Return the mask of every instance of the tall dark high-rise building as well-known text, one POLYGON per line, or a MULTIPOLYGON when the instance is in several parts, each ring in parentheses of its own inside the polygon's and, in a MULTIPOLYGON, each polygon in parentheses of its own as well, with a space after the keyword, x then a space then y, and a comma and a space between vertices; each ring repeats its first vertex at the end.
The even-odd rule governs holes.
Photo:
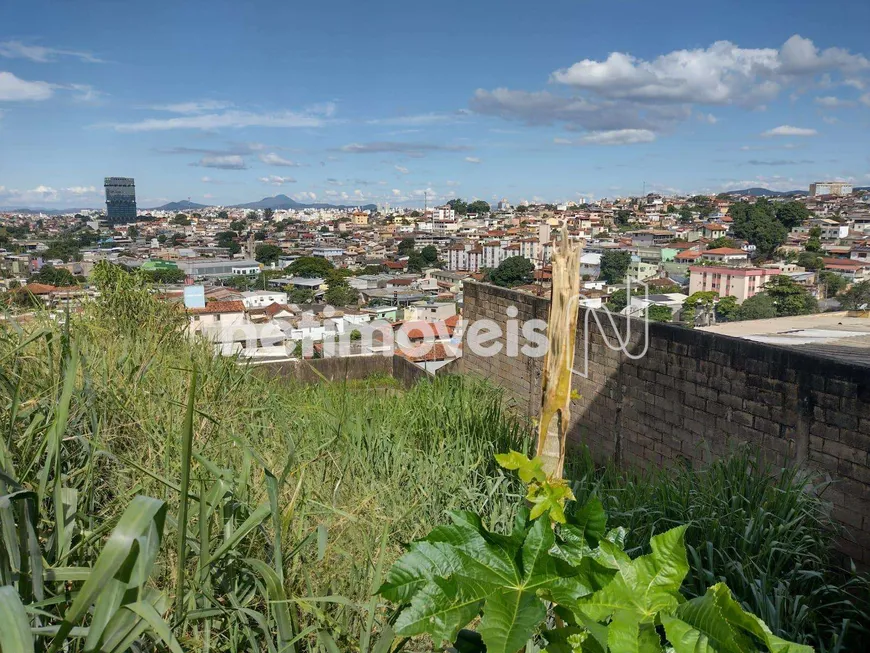
POLYGON ((136 222, 137 213, 134 178, 107 177, 104 182, 107 210, 107 219, 110 224, 136 222))

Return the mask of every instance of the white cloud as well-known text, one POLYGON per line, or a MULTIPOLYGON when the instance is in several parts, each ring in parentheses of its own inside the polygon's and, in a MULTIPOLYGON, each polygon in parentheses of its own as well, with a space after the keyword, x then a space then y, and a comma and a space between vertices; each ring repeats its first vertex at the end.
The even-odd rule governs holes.
POLYGON ((313 192, 309 192, 303 191, 292 196, 296 201, 303 202, 309 201, 310 202, 316 201, 317 195, 313 192))
POLYGON ((870 70, 870 59, 839 48, 818 49, 810 40, 794 35, 779 48, 743 48, 729 41, 718 41, 706 48, 676 50, 648 60, 623 52, 613 52, 602 60, 586 59, 552 73, 549 80, 571 92, 529 91, 498 88, 492 90, 478 89, 470 100, 472 111, 536 125, 561 123, 570 131, 605 132, 633 129, 663 133, 693 116, 712 124, 717 118, 711 114, 692 111, 697 106, 739 106, 760 111, 786 90, 805 92, 809 88, 842 84, 862 85, 861 77, 870 70))
POLYGON ((837 124, 839 121, 839 119, 833 116, 823 116, 822 119, 826 124, 837 124))
POLYGON ((98 193, 97 188, 93 186, 76 186, 63 189, 66 192, 73 195, 78 196, 93 194, 98 193))
POLYGON ((454 122, 460 119, 463 114, 459 113, 448 114, 431 112, 424 114, 367 120, 367 124, 380 125, 411 126, 421 126, 454 122))
POLYGON ((852 107, 855 103, 851 101, 842 99, 834 96, 824 96, 822 97, 816 97, 814 101, 816 105, 832 109, 846 107, 852 107))
POLYGON ((49 83, 41 81, 27 81, 19 78, 9 72, 0 72, 0 101, 21 101, 32 100, 34 101, 45 100, 52 96, 54 86, 49 83))
POLYGON ((391 191, 393 196, 400 196, 402 195, 402 191, 398 189, 392 189, 392 191, 391 191))
POLYGON ((411 156, 423 156, 425 152, 440 151, 459 151, 468 150, 469 148, 465 146, 455 145, 444 145, 437 143, 421 142, 423 143, 392 141, 378 141, 366 143, 351 143, 340 148, 341 152, 356 154, 364 154, 394 152, 401 153, 411 156))
POLYGON ((268 165, 283 167, 298 167, 301 165, 297 163, 282 157, 275 153, 263 153, 258 156, 260 161, 268 165))
POLYGON ((234 105, 229 102, 213 100, 202 100, 200 101, 194 101, 168 104, 164 105, 156 105, 149 107, 152 110, 183 114, 199 114, 211 111, 216 111, 230 108, 234 105))
POLYGON ((296 183, 296 179, 289 177, 284 177, 280 176, 270 175, 271 176, 261 177, 258 180, 264 183, 276 186, 280 186, 291 183, 296 183))
POLYGON ((817 135, 817 130, 809 128, 803 128, 786 125, 782 125, 766 131, 760 135, 764 137, 776 137, 780 136, 795 137, 805 137, 817 135))
POLYGON ((475 164, 479 164, 481 163, 481 159, 477 157, 473 157, 469 156, 470 157, 465 157, 465 161, 469 163, 475 164))
POLYGON ((286 111, 271 113, 258 113, 233 110, 220 113, 210 113, 163 119, 148 119, 131 123, 116 123, 110 126, 116 131, 128 133, 182 129, 208 130, 233 129, 248 127, 268 127, 283 128, 314 127, 323 126, 324 120, 315 114, 286 111))
POLYGON ((647 143, 655 141, 656 137, 655 133, 649 130, 637 129, 624 129, 622 130, 616 130, 593 132, 582 137, 578 142, 582 144, 601 145, 623 145, 630 144, 647 143))
POLYGON ((8 58, 21 58, 41 63, 45 63, 53 61, 60 57, 69 57, 76 58, 88 63, 103 63, 103 61, 91 53, 80 51, 60 49, 34 45, 30 45, 17 41, 0 42, 0 56, 8 58))
POLYGON ((698 117, 700 121, 705 122, 712 125, 717 123, 718 119, 715 115, 711 114, 699 114, 698 117))
POLYGON ((780 49, 766 48, 742 48, 728 41, 718 41, 706 49, 678 50, 662 55, 651 61, 642 60, 626 53, 612 52, 605 61, 584 60, 553 73, 551 79, 555 82, 590 91, 603 97, 643 101, 678 102, 719 105, 726 104, 756 105, 776 96, 781 87, 790 82, 792 77, 834 72, 846 73, 870 69, 870 60, 840 48, 831 48, 821 51, 809 40, 794 34, 780 49))
POLYGON ((409 174, 410 170, 406 167, 398 165, 393 166, 399 173, 404 174, 409 174))
POLYGON ((870 93, 865 93, 867 94, 862 95, 860 99, 860 102, 865 105, 869 107, 870 107, 870 93))
POLYGON ((237 170, 246 169, 246 165, 242 156, 238 155, 205 155, 197 162, 190 165, 220 169, 237 170))

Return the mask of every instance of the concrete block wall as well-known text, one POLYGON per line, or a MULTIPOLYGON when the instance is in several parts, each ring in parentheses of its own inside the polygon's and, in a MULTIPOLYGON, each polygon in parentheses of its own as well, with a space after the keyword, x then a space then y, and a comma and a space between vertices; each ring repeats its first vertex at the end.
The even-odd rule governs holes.
MULTIPOLYGON (((836 481, 824 495, 833 504, 833 515, 846 526, 851 536, 840 543, 841 550, 865 566, 870 564, 870 369, 794 350, 663 324, 649 324, 648 349, 642 358, 644 323, 633 319, 627 349, 637 360, 607 346, 618 342, 612 324, 598 311, 603 334, 594 320, 595 312, 580 312, 575 369, 584 370, 584 359, 588 360, 588 376, 575 375, 573 386, 580 398, 573 401, 569 435, 572 441, 586 443, 597 458, 643 467, 703 463, 724 454, 734 442, 748 442, 759 448, 768 460, 777 465, 801 465, 828 475, 836 481), (583 353, 588 341, 588 359, 583 353)), ((504 387, 513 404, 530 414, 539 412, 542 359, 508 356, 506 349, 492 357, 477 356, 465 345, 460 371, 482 376, 504 387)), ((508 305, 518 308, 517 320, 547 316, 548 300, 496 287, 468 282, 464 285, 466 332, 470 323, 484 317, 495 321, 506 331, 508 305)), ((617 332, 627 334, 628 319, 614 316, 617 332)))

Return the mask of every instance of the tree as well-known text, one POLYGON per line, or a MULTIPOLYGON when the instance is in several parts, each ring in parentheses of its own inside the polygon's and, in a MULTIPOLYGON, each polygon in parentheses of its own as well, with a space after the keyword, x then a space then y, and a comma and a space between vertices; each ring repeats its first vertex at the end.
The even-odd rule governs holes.
POLYGON ((421 272, 427 265, 427 261, 423 257, 421 253, 416 250, 414 250, 408 254, 408 272, 421 272))
POLYGON ((608 310, 614 313, 620 313, 627 305, 627 293, 625 289, 620 289, 610 295, 606 303, 608 310))
POLYGON ((277 246, 263 243, 256 246, 255 253, 255 260, 266 265, 277 263, 279 257, 283 255, 283 250, 277 246))
POLYGON ((236 240, 237 234, 233 231, 227 231, 225 232, 221 232, 216 235, 216 243, 218 247, 229 249, 230 254, 233 255, 241 251, 241 246, 236 240))
POLYGON ((813 271, 822 269, 824 266, 824 262, 823 258, 814 252, 807 251, 799 254, 797 260, 797 264, 807 270, 813 271))
POLYGON ((346 306, 356 304, 359 297, 359 293, 349 285, 344 275, 340 274, 340 271, 334 270, 327 276, 328 288, 325 294, 325 302, 333 306, 346 306))
POLYGON ((434 265, 438 260, 438 255, 437 248, 432 245, 428 245, 421 250, 421 255, 428 265, 434 265))
POLYGON ((534 265, 527 259, 521 256, 512 256, 503 260, 498 267, 491 271, 490 275, 490 279, 494 284, 504 287, 512 287, 529 283, 533 280, 534 265))
POLYGON ((864 281, 854 285, 848 290, 842 293, 838 296, 841 306, 844 310, 865 310, 870 309, 870 281, 864 281))
POLYGON ((773 299, 763 291, 745 300, 740 307, 738 314, 738 320, 746 320, 767 319, 777 317, 776 308, 773 299))
POLYGON ((673 312, 670 307, 658 305, 651 305, 648 310, 648 320, 655 322, 670 322, 673 317, 673 312))
POLYGON ((229 216, 228 212, 226 210, 222 210, 218 212, 217 217, 222 220, 226 220, 230 217, 229 216))
POLYGON ((809 231, 809 238, 805 246, 805 250, 808 252, 820 252, 822 248, 821 245, 821 239, 822 231, 820 227, 812 227, 809 231))
POLYGON ((517 213, 524 213, 528 211, 528 206, 523 204, 520 204, 520 205, 515 208, 517 209, 515 209, 517 213))
POLYGON ((307 278, 326 278, 335 267, 326 259, 321 257, 305 256, 297 259, 283 270, 289 275, 307 278))
POLYGON ((73 274, 64 268, 56 268, 49 264, 42 266, 38 272, 30 278, 30 282, 50 285, 59 287, 72 286, 76 285, 76 280, 73 274))
POLYGON ((714 291, 698 291, 689 296, 683 303, 682 316, 683 322, 691 326, 695 326, 699 320, 702 325, 708 324, 710 316, 713 315, 713 306, 719 294, 714 291), (700 320, 697 319, 700 313, 700 320))
POLYGON ((415 242, 414 238, 403 238, 399 243, 397 247, 397 251, 400 256, 408 255, 414 250, 415 246, 415 242))
POLYGON ((621 209, 616 212, 614 216, 614 220, 617 225, 622 226, 626 225, 633 219, 634 215, 632 211, 625 209, 621 209))
POLYGON ((139 232, 138 228, 134 225, 130 225, 128 228, 126 233, 127 237, 134 240, 139 237, 139 232))
POLYGON ((608 284, 615 284, 620 283, 624 280, 631 262, 631 256, 629 252, 620 250, 608 250, 602 256, 600 262, 600 277, 605 280, 608 284))
POLYGON ((410 213, 410 217, 415 218, 421 217, 421 213, 419 211, 415 210, 414 210, 410 213))
POLYGON ((803 203, 796 201, 792 201, 778 204, 775 213, 776 219, 785 226, 789 230, 801 224, 810 218, 810 212, 803 203))
POLYGON ((737 248, 737 242, 731 238, 724 236, 722 236, 712 240, 708 245, 708 249, 729 248, 737 248))
POLYGON ((256 211, 250 210, 246 215, 246 220, 250 221, 254 221, 258 219, 259 217, 258 213, 256 211))
POLYGON ((455 198, 447 202, 447 205, 453 208, 457 215, 465 215, 468 211, 469 208, 467 203, 463 200, 459 198, 455 198))
POLYGON ((717 320, 726 322, 739 320, 739 315, 740 307, 737 302, 736 297, 729 295, 719 299, 715 306, 715 309, 717 320))
POLYGON ((288 301, 293 304, 308 304, 313 302, 314 298, 314 290, 309 288, 300 288, 292 286, 288 286, 283 289, 288 293, 288 301))
POLYGON ((169 241, 171 246, 176 247, 184 244, 185 240, 185 235, 181 233, 177 232, 172 234, 169 241))
POLYGON ((163 245, 167 240, 167 236, 166 235, 161 233, 157 236, 157 240, 159 244, 163 245))
POLYGON ((491 208, 488 202, 481 200, 475 200, 468 205, 467 212, 470 213, 482 214, 491 212, 491 208))
POLYGON ((275 213, 274 209, 270 208, 266 208, 265 210, 264 208, 263 215, 264 219, 268 221, 272 219, 275 213))
POLYGON ((823 270, 818 273, 819 284, 825 287, 825 296, 830 298, 839 294, 846 286, 848 282, 842 275, 832 271, 827 270, 823 270))
POLYGON ((191 222, 187 215, 180 213, 175 215, 169 223, 176 226, 187 226, 191 224, 191 222))
POLYGON ((152 283, 165 284, 182 283, 185 279, 186 275, 183 270, 176 268, 171 268, 169 269, 159 269, 143 271, 143 275, 152 283))
POLYGON ((755 246, 760 257, 771 257, 775 251, 786 239, 788 231, 784 225, 776 219, 773 205, 764 200, 760 200, 754 204, 739 202, 733 205, 729 212, 733 217, 735 235, 747 240, 755 246))
POLYGON ((693 221, 693 217, 692 212, 689 208, 684 206, 679 209, 679 221, 684 224, 689 223, 693 221))
POLYGON ((59 259, 66 263, 72 261, 79 261, 82 257, 78 246, 71 240, 54 241, 42 254, 43 260, 48 260, 59 259))
POLYGON ((764 292, 772 299, 776 308, 776 315, 779 317, 810 314, 818 312, 818 305, 817 301, 806 288, 798 284, 788 276, 781 275, 773 278, 766 284, 764 292))
POLYGON ((233 220, 230 224, 230 229, 235 232, 240 236, 245 229, 246 225, 245 221, 241 220, 233 220))

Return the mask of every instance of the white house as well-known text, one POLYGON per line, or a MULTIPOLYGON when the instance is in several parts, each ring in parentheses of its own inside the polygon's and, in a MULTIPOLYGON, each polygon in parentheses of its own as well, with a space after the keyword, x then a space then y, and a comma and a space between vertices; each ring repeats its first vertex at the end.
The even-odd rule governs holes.
POLYGON ((278 291, 250 291, 246 292, 242 292, 242 301, 246 309, 257 308, 263 308, 272 304, 286 305, 288 301, 288 297, 287 293, 278 291))

